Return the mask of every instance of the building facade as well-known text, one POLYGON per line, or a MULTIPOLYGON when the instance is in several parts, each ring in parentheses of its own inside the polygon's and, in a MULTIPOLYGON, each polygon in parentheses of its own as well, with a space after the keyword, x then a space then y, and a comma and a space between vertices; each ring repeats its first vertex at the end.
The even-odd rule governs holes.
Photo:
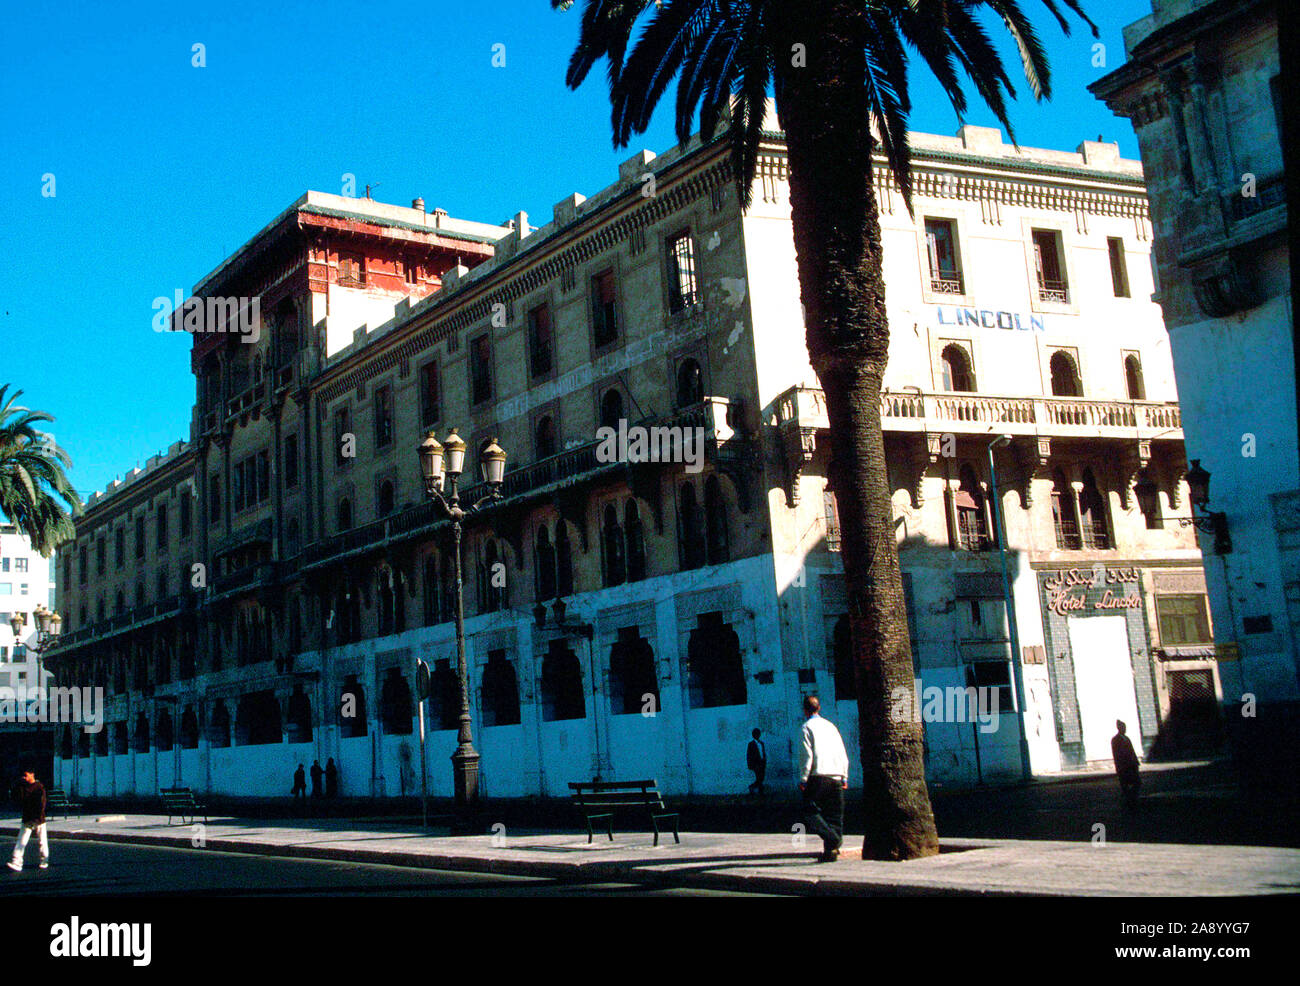
POLYGON ((51 681, 51 675, 27 644, 36 642, 35 612, 38 607, 53 608, 55 585, 50 561, 33 548, 29 539, 12 524, 0 524, 0 758, 10 767, 16 767, 19 761, 31 761, 48 778, 52 764, 51 728, 32 715, 43 717, 44 688, 51 681), (24 631, 15 637, 10 621, 16 613, 25 618, 24 631))
MULTIPOLYGON (((260 299, 262 333, 196 332, 193 437, 90 505, 60 563, 72 626, 58 650, 58 674, 109 691, 104 739, 63 738, 58 769, 81 794, 148 794, 176 782, 228 795, 282 795, 297 764, 335 759, 343 796, 401 796, 421 789, 413 696, 415 661, 431 666, 426 765, 431 793, 449 795, 458 703, 453 615, 455 576, 448 525, 426 499, 415 450, 426 431, 456 429, 469 445, 463 500, 478 500, 477 454, 494 438, 509 454, 502 498, 468 522, 463 557, 470 693, 483 796, 562 795, 576 778, 654 776, 671 793, 741 792, 750 729, 767 733, 771 779, 791 779, 800 695, 817 690, 849 739, 856 728, 834 497, 823 479, 832 438, 803 343, 782 136, 773 130, 765 142, 751 210, 739 209, 725 140, 636 154, 600 194, 564 198, 540 229, 522 212, 499 228, 453 220, 440 213, 309 193, 194 289, 195 299, 260 299)), ((951 785, 1022 772, 1020 722, 1028 723, 1029 770, 1047 772, 1103 756, 1099 730, 1125 716, 1150 750, 1177 709, 1179 674, 1218 690, 1198 547, 1176 516, 1187 507, 1182 435, 1171 361, 1151 284, 1149 220, 1140 166, 1089 142, 1073 153, 1011 149, 996 131, 965 127, 955 139, 914 134, 918 193, 914 218, 877 164, 893 342, 883 411, 932 782, 951 785), (999 701, 991 729, 925 707, 926 690, 972 688, 999 701), (1020 651, 1012 655, 993 533, 992 500, 1005 512, 1020 651)))
POLYGON ((1224 697, 1255 717, 1257 708, 1294 720, 1300 693, 1297 635, 1300 618, 1300 449, 1297 443, 1296 353, 1290 271, 1277 3, 1252 0, 1153 0, 1152 14, 1124 30, 1128 62, 1090 88, 1135 128, 1147 174, 1153 214, 1158 288, 1184 409, 1189 453, 1212 475, 1208 509, 1220 514, 1225 537, 1208 533, 1202 538, 1213 614, 1219 640, 1224 697))

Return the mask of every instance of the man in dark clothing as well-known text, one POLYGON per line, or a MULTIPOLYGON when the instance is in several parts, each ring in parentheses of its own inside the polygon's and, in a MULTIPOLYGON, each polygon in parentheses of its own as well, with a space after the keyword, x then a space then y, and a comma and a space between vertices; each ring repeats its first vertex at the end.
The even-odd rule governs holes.
POLYGON ((752 732, 752 737, 747 750, 747 767, 754 774, 755 780, 749 787, 750 793, 763 794, 767 759, 765 749, 765 744, 760 740, 761 732, 757 727, 752 732))
POLYGON ((306 775, 303 765, 299 764, 293 776, 293 785, 291 793, 295 800, 306 797, 306 775))
POLYGON ((331 798, 337 797, 338 792, 338 769, 332 757, 327 760, 325 771, 326 797, 331 798))
POLYGON ((20 872, 23 867, 26 847, 33 833, 37 835, 39 851, 39 869, 48 869, 49 849, 45 818, 46 800, 46 791, 30 770, 25 770, 11 791, 12 797, 21 804, 22 820, 12 859, 7 865, 13 871, 20 872))
POLYGON ((320 765, 318 760, 315 760, 311 769, 312 795, 313 798, 318 798, 322 796, 322 779, 324 772, 320 765))
POLYGON ((1126 724, 1120 720, 1116 720, 1117 732, 1111 741, 1112 756, 1119 781, 1125 809, 1129 811, 1136 811, 1140 784, 1139 761, 1132 744, 1126 733, 1126 724))

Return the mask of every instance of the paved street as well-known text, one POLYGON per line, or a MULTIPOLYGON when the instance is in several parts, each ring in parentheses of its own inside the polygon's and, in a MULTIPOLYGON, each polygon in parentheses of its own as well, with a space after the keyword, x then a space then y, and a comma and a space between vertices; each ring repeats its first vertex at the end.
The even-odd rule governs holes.
POLYGON ((256 896, 309 895, 315 897, 375 895, 399 897, 426 896, 734 896, 728 891, 657 888, 625 883, 562 884, 552 879, 484 873, 470 873, 330 860, 309 860, 192 849, 162 848, 98 842, 59 840, 52 845, 52 866, 44 872, 36 868, 34 849, 30 849, 29 865, 20 875, 0 868, 0 897, 107 895, 122 897, 139 895, 256 896))

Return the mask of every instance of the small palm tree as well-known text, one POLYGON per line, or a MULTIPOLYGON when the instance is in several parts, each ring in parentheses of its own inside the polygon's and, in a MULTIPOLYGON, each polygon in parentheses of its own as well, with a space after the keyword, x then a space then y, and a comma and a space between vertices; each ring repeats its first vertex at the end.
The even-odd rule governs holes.
MULTIPOLYGON (((680 140, 689 138, 698 112, 702 136, 709 140, 728 111, 735 176, 744 206, 750 202, 769 90, 774 97, 787 148, 793 232, 810 361, 825 393, 834 452, 829 470, 839 507, 858 700, 865 803, 864 858, 905 859, 938 853, 938 839, 924 774, 921 726, 889 716, 893 689, 913 690, 913 671, 885 460, 879 402, 889 343, 878 209, 872 182, 872 157, 878 139, 910 211, 912 190, 907 129, 909 57, 919 56, 941 85, 959 119, 968 107, 963 84, 968 81, 1015 141, 1006 106, 1016 90, 978 15, 991 13, 1014 39, 1034 98, 1050 96, 1049 66, 1042 44, 1017 0, 585 0, 579 39, 565 81, 576 89, 600 59, 608 59, 614 145, 621 148, 645 129, 670 82, 677 76, 676 129, 680 140)), ((1089 22, 1077 0, 1042 0, 1064 31, 1070 31, 1062 7, 1089 22)), ((573 0, 552 0, 553 8, 568 9, 573 0)))
POLYGON ((35 427, 39 422, 51 422, 55 419, 47 412, 31 410, 16 403, 23 392, 19 390, 5 398, 10 385, 0 386, 0 512, 20 529, 42 555, 48 557, 57 546, 75 536, 75 527, 72 518, 83 506, 64 471, 72 466, 69 455, 56 444, 51 436, 35 427))

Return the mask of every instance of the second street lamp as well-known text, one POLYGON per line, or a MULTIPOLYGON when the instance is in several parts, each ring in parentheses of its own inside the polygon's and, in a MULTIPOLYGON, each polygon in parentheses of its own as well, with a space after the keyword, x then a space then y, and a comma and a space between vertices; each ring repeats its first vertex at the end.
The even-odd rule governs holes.
POLYGON ((501 497, 506 455, 495 438, 480 452, 482 475, 490 493, 466 509, 460 506, 458 483, 464 467, 466 445, 453 428, 445 443, 439 443, 431 430, 417 449, 426 496, 452 521, 456 588, 455 621, 460 708, 457 750, 452 756, 455 798, 458 820, 462 828, 470 828, 473 824, 477 796, 479 756, 473 748, 465 644, 461 550, 462 528, 465 518, 501 497))

